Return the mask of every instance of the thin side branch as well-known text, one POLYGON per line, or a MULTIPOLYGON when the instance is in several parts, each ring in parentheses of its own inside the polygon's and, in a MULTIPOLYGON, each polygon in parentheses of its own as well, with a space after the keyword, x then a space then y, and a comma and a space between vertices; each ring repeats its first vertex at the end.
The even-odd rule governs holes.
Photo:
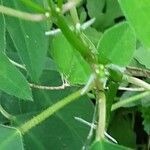
POLYGON ((147 90, 144 88, 138 88, 126 87, 119 87, 118 89, 123 91, 127 91, 136 92, 137 91, 138 92, 147 90))
POLYGON ((8 58, 11 63, 17 67, 22 69, 25 70, 26 70, 25 65, 20 64, 14 61, 9 58, 8 58))
POLYGON ((7 7, 0 5, 0 13, 1 13, 11 16, 19 18, 25 20, 37 22, 42 21, 48 18, 47 17, 45 14, 33 14, 25 12, 24 12, 17 10, 7 7))
MULTIPOLYGON (((21 19, 35 22, 39 22, 45 20, 51 16, 49 12, 46 12, 46 10, 45 10, 45 14, 40 13, 34 14, 26 12, 21 12, 23 11, 16 10, 12 8, 1 5, 0 6, 0 13, 14 17, 19 18, 21 19)), ((76 6, 80 1, 81 0, 71 0, 71 1, 66 3, 66 4, 63 5, 62 13, 64 13, 68 11, 72 8, 76 6)))
MULTIPOLYGON (((82 30, 84 30, 91 26, 95 21, 95 18, 93 18, 89 20, 81 25, 80 28, 82 30)), ((61 31, 60 29, 56 29, 54 30, 47 31, 46 30, 45 35, 49 36, 50 35, 56 35, 62 32, 61 31)))
POLYGON ((0 111, 2 115, 6 118, 10 120, 14 120, 15 118, 16 117, 10 114, 3 108, 1 104, 0 105, 0 111))
MULTIPOLYGON (((57 90, 66 89, 64 88, 71 86, 66 82, 68 81, 64 81, 63 77, 62 80, 63 84, 60 86, 46 86, 38 85, 31 83, 29 83, 30 87, 32 88, 44 90, 57 90)), ((27 71, 27 70, 24 65, 18 63, 14 61, 9 58, 8 58, 11 63, 17 67, 22 69, 26 71, 27 71)))
POLYGON ((138 101, 142 99, 142 98, 150 95, 150 91, 146 91, 142 93, 136 95, 123 100, 121 100, 118 102, 112 105, 111 110, 112 111, 113 111, 119 108, 132 103, 136 101, 138 101))
POLYGON ((144 88, 148 90, 150 90, 150 84, 149 84, 146 82, 135 77, 131 77, 131 76, 124 75, 123 79, 128 82, 133 84, 142 88, 144 88))
POLYGON ((57 90, 66 89, 64 88, 71 86, 68 84, 64 84, 60 86, 47 86, 37 85, 30 83, 29 82, 30 87, 43 90, 57 90))

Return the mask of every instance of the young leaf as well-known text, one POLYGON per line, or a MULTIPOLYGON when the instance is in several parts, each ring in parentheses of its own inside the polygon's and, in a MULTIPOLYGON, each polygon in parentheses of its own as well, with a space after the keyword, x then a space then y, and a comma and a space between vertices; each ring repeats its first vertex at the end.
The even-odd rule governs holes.
POLYGON ((132 29, 127 22, 123 22, 107 30, 103 35, 99 42, 98 47, 99 56, 99 60, 101 63, 105 63, 105 59, 104 61, 101 56, 105 57, 106 58, 112 62, 110 63, 116 64, 120 66, 124 66, 128 65, 131 59, 135 49, 136 49, 136 39, 134 33, 132 29))
POLYGON ((6 56, 2 53, 0 53, 0 90, 1 90, 11 95, 13 95, 22 99, 32 100, 32 95, 31 90, 28 83, 22 74, 10 63, 6 56))
POLYGON ((0 134, 1 132, 0 137, 0 149, 3 150, 13 150, 11 149, 18 150, 24 150, 22 138, 21 133, 19 132, 20 131, 14 128, 1 125, 0 126, 0 134))
POLYGON ((85 83, 88 79, 90 75, 91 71, 89 66, 87 63, 81 56, 78 52, 73 49, 73 48, 62 34, 60 34, 54 38, 52 44, 52 55, 61 73, 63 73, 68 80, 73 84, 81 84, 85 83))
POLYGON ((109 141, 105 140, 101 140, 99 141, 95 141, 92 145, 90 149, 91 150, 130 150, 132 149, 123 146, 111 143, 109 141))
POLYGON ((117 0, 87 0, 87 7, 88 13, 91 18, 96 18, 96 20, 94 24, 94 27, 97 27, 95 28, 101 31, 113 25, 114 25, 115 21, 115 19, 121 16, 122 14, 122 13, 117 0))
POLYGON ((150 1, 148 0, 143 0, 139 1, 135 0, 119 0, 120 5, 124 13, 124 14, 131 25, 134 27, 137 37, 141 40, 145 47, 146 48, 150 49, 150 37, 149 39, 150 31, 150 24, 149 20, 150 16, 150 1))
MULTIPOLYGON (((45 23, 33 23, 17 19, 16 18, 6 17, 6 23, 8 31, 17 49, 22 60, 26 66, 27 69, 30 75, 34 81, 38 81, 44 67, 47 49, 48 49, 48 42, 47 38, 44 33, 46 29, 45 28, 45 23)), ((8 6, 15 7, 13 8, 24 10, 24 7, 20 5, 19 6, 19 2, 18 2, 14 0, 7 2, 5 0, 5 2, 8 6)))

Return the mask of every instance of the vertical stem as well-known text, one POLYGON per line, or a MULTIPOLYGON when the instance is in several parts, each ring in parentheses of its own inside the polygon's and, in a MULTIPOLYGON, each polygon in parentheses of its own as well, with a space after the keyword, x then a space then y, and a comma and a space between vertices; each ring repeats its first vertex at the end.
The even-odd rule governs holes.
POLYGON ((99 116, 97 128, 96 135, 96 140, 99 140, 104 138, 105 136, 104 135, 105 131, 106 119, 106 98, 104 92, 101 91, 98 96, 98 102, 99 116))

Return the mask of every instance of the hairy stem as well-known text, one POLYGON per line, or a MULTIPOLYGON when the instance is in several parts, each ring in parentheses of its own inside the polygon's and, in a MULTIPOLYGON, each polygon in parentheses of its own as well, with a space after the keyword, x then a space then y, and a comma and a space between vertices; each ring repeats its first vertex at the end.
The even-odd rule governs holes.
POLYGON ((97 128, 96 135, 96 140, 99 140, 105 137, 105 132, 106 118, 106 100, 104 92, 100 92, 99 95, 98 99, 98 103, 99 117, 97 128))
MULTIPOLYGON (((19 127, 19 131, 20 130, 22 134, 24 134, 37 125, 41 123, 56 112, 65 106, 74 101, 81 96, 83 95, 81 93, 83 89, 81 89, 77 91, 70 95, 59 101, 53 105, 49 107, 42 112, 41 113, 30 120, 28 121, 24 124, 19 127)), ((90 89, 90 88, 84 93, 85 95, 90 89)))
POLYGON ((29 83, 30 87, 37 89, 44 90, 61 90, 65 89, 65 88, 70 86, 71 85, 65 84, 63 84, 59 86, 44 86, 31 83, 29 83))
POLYGON ((111 111, 113 111, 119 108, 134 102, 140 100, 142 100, 140 99, 146 96, 150 95, 150 91, 146 91, 146 92, 141 93, 137 95, 131 97, 120 101, 112 105, 111 111))
MULTIPOLYGON (((80 28, 82 30, 84 30, 91 26, 95 21, 95 18, 93 18, 89 20, 81 25, 80 28)), ((55 35, 56 35, 62 32, 61 31, 58 27, 58 29, 56 29, 48 31, 45 32, 45 35, 52 35, 50 36, 55 35)))

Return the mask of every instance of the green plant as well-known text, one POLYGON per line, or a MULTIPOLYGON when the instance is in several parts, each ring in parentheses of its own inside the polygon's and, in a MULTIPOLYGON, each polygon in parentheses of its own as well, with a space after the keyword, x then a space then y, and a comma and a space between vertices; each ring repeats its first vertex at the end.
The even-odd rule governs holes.
POLYGON ((40 150, 55 149, 73 150, 82 149, 101 150, 141 149, 150 148, 150 103, 149 99, 150 93, 150 86, 149 81, 150 73, 148 69, 150 69, 149 57, 150 55, 150 26, 148 20, 150 17, 150 0, 144 0, 140 1, 134 0, 88 0, 84 1, 76 0, 59 0, 55 1, 51 0, 0 0, 0 84, 0 110, 2 115, 0 117, 0 150, 21 150, 25 149, 30 150, 35 149, 40 150), (142 127, 136 125, 136 119, 143 119, 144 129, 146 133, 147 142, 137 142, 144 132, 142 127))

